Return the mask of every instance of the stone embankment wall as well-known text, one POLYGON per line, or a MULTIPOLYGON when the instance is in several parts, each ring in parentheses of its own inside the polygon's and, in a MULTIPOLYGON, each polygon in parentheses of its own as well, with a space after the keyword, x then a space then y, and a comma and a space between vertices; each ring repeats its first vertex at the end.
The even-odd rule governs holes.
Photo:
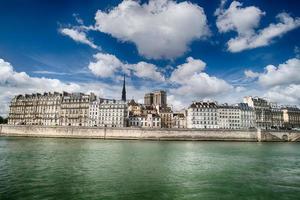
POLYGON ((88 127, 64 127, 60 126, 56 127, 36 126, 30 126, 24 125, 20 126, 6 125, 0 125, 0 135, 5 136, 15 136, 38 137, 53 137, 76 138, 88 138, 111 139, 125 139, 148 140, 187 140, 220 141, 300 141, 300 132, 283 132, 271 131, 249 130, 210 130, 188 129, 153 129, 131 128, 110 128, 88 127))

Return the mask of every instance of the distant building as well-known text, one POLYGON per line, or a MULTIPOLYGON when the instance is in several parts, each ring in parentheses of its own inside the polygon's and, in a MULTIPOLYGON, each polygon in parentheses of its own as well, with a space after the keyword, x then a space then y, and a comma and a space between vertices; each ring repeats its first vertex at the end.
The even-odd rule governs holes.
POLYGON ((291 107, 287 106, 287 107, 282 108, 283 114, 283 119, 284 127, 287 128, 300 128, 300 109, 296 107, 291 107))
POLYGON ((95 100, 95 101, 90 102, 89 107, 88 122, 89 126, 98 126, 99 124, 99 110, 100 102, 99 100, 95 100))
POLYGON ((187 111, 187 128, 211 129, 214 129, 219 128, 218 123, 218 115, 217 104, 214 102, 205 102, 201 101, 199 102, 193 102, 189 107, 187 111))
POLYGON ((122 101, 126 102, 126 88, 125 75, 124 76, 123 82, 122 95, 122 101))
POLYGON ((44 93, 43 95, 39 93, 28 95, 30 94, 22 95, 18 95, 13 98, 10 105, 10 109, 8 119, 8 124, 15 125, 40 125, 53 126, 59 124, 59 115, 62 97, 62 94, 56 92, 52 93, 44 93))
POLYGON ((152 114, 151 113, 144 115, 144 114, 136 116, 130 116, 129 119, 129 126, 131 127, 148 128, 161 128, 161 119, 159 115, 155 114, 152 114))
POLYGON ((268 101, 264 99, 258 97, 254 97, 248 96, 250 97, 244 97, 244 103, 247 103, 250 108, 251 106, 254 110, 256 119, 255 118, 255 123, 258 128, 267 129, 271 128, 272 122, 272 115, 271 108, 268 101))
POLYGON ((153 105, 155 106, 166 107, 167 105, 167 96, 166 91, 158 90, 159 91, 155 91, 150 93, 146 93, 144 97, 144 104, 147 106, 153 105))
POLYGON ((152 93, 146 93, 144 97, 144 104, 147 106, 152 106, 153 104, 153 98, 154 94, 152 93))
POLYGON ((253 108, 249 106, 245 103, 239 103, 238 106, 240 110, 240 128, 243 129, 255 128, 256 127, 255 122, 255 113, 253 108))
POLYGON ((161 119, 161 127, 164 128, 172 128, 173 124, 173 113, 171 109, 172 108, 167 108, 159 109, 158 107, 158 113, 161 119))
POLYGON ((282 111, 280 106, 277 105, 277 103, 270 103, 271 111, 271 128, 275 129, 279 129, 282 128, 284 123, 283 118, 283 111, 282 111))
POLYGON ((176 113, 173 113, 172 126, 172 128, 187 128, 187 124, 186 115, 185 113, 178 112, 174 112, 176 113))
POLYGON ((224 129, 240 129, 241 123, 241 115, 240 108, 237 106, 230 106, 226 104, 218 106, 218 122, 219 128, 224 129))
POLYGON ((88 126, 89 118, 89 107, 91 102, 96 100, 96 96, 92 93, 88 95, 89 94, 77 93, 68 93, 64 92, 63 94, 63 98, 61 103, 60 118, 60 125, 65 126, 88 126))
POLYGON ((122 100, 106 99, 99 104, 99 108, 98 110, 99 114, 99 119, 98 126, 103 127, 126 127, 127 125, 128 110, 127 103, 122 100))
POLYGON ((128 104, 128 109, 129 115, 141 115, 143 112, 143 106, 141 104, 137 103, 132 99, 128 104))

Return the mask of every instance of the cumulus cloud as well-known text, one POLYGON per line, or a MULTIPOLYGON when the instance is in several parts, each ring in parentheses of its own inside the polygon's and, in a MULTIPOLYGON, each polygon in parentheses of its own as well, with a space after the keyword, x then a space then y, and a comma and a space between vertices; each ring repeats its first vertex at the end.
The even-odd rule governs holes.
POLYGON ((75 41, 79 43, 82 43, 88 45, 93 48, 96 49, 99 47, 93 43, 89 38, 88 40, 86 33, 78 29, 78 30, 74 28, 61 28, 63 29, 59 29, 59 32, 64 35, 69 37, 75 41))
POLYGON ((26 93, 30 93, 50 91, 77 91, 81 88, 78 84, 74 83, 64 83, 57 79, 52 79, 41 77, 43 78, 33 77, 29 76, 26 72, 16 72, 11 64, 7 62, 0 58, 0 100, 1 104, 0 109, 0 115, 7 113, 9 101, 12 96, 19 94, 26 93))
POLYGON ((300 84, 291 84, 287 86, 276 86, 272 88, 268 91, 266 92, 266 96, 267 98, 272 100, 273 101, 278 102, 285 105, 287 104, 294 105, 300 105, 300 84))
POLYGON ((124 66, 131 70, 132 70, 135 76, 142 78, 147 78, 152 79, 158 81, 163 81, 165 80, 164 76, 160 73, 155 65, 149 63, 143 62, 139 62, 139 63, 131 65, 126 65, 124 66))
POLYGON ((94 55, 95 62, 90 62, 90 63, 88 67, 94 75, 101 77, 112 77, 118 72, 126 73, 128 75, 132 74, 140 78, 146 78, 158 81, 163 81, 165 80, 163 75, 159 72, 157 66, 154 65, 149 63, 144 62, 140 62, 136 64, 130 64, 124 63, 121 61, 115 56, 110 54, 98 53, 94 55))
POLYGON ((213 76, 211 76, 204 72, 203 71, 206 65, 203 61, 195 59, 189 57, 184 64, 180 65, 175 69, 171 75, 170 80, 180 86, 175 88, 171 89, 172 93, 179 95, 186 96, 190 96, 194 98, 198 98, 209 97, 218 95, 223 94, 233 89, 233 87, 224 80, 218 78, 213 76))
POLYGON ((254 72, 251 70, 245 70, 244 73, 247 78, 255 78, 259 77, 260 73, 254 72))
POLYGON ((193 40, 206 38, 209 34, 209 28, 208 28, 206 16, 203 9, 199 6, 186 1, 178 3, 170 0, 151 0, 147 3, 141 4, 137 1, 129 0, 125 1, 125 0, 108 12, 98 10, 95 17, 96 23, 94 29, 108 34, 124 42, 133 42, 137 47, 139 53, 148 58, 159 59, 163 58, 170 59, 175 58, 184 54, 188 50, 188 46, 193 40))
POLYGON ((88 67, 92 72, 95 75, 101 77, 109 77, 113 75, 116 71, 118 69, 122 67, 123 65, 123 63, 116 57, 114 55, 101 53, 98 53, 93 56, 95 60, 95 62, 90 62, 89 66, 88 67))
POLYGON ((276 24, 272 23, 265 28, 258 30, 255 29, 259 26, 259 24, 261 17, 266 14, 258 8, 254 6, 247 7, 243 8, 241 3, 234 0, 226 11, 223 8, 216 11, 217 19, 216 25, 217 25, 219 32, 223 33, 231 31, 235 31, 238 33, 237 37, 230 39, 227 43, 228 51, 233 52, 238 52, 249 49, 266 46, 272 43, 274 39, 281 36, 290 31, 299 27, 300 25, 300 19, 291 17, 289 14, 284 12, 277 15, 276 17, 278 21, 276 24))
POLYGON ((218 28, 219 31, 223 33, 231 31, 235 31, 239 33, 237 34, 243 35, 247 35, 252 34, 254 30, 253 29, 257 27, 259 24, 261 18, 265 13, 258 8, 253 6, 242 8, 242 3, 235 1, 233 1, 227 10, 223 10, 219 11, 217 18, 216 24, 218 28))
POLYGON ((300 60, 296 58, 294 58, 286 61, 285 63, 281 64, 277 67, 273 65, 269 65, 265 68, 265 72, 259 75, 259 79, 258 80, 261 85, 269 87, 280 85, 284 85, 293 83, 294 84, 299 84, 300 82, 300 60))
POLYGON ((186 63, 183 64, 178 66, 173 72, 171 76, 170 80, 174 82, 184 82, 186 81, 195 74, 199 73, 205 69, 206 65, 202 60, 191 58, 193 57, 189 57, 186 59, 186 63))

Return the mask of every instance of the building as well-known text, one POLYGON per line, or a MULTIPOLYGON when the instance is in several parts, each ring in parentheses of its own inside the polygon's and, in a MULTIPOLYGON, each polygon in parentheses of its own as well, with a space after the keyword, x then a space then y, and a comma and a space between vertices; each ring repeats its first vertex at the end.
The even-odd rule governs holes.
POLYGON ((219 128, 218 123, 218 108, 216 103, 207 101, 208 102, 201 101, 199 102, 193 102, 189 107, 187 111, 187 128, 211 129, 214 129, 219 128))
POLYGON ((166 91, 158 90, 160 91, 154 91, 153 94, 153 103, 155 106, 159 106, 164 108, 165 107, 167 106, 167 95, 166 91))
POLYGON ((88 95, 89 94, 77 93, 70 93, 64 92, 63 94, 63 98, 61 103, 60 118, 60 125, 65 126, 88 126, 89 124, 89 109, 90 103, 96 100, 96 96, 92 93, 88 95))
POLYGON ((17 125, 40 125, 53 126, 59 124, 59 115, 61 102, 62 98, 62 94, 56 92, 52 93, 44 93, 43 95, 39 93, 22 95, 18 95, 13 98, 11 102, 8 120, 8 124, 17 125))
POLYGON ((179 112, 175 112, 174 114, 173 112, 172 127, 173 128, 187 128, 187 123, 185 111, 184 113, 179 112))
POLYGON ((147 106, 152 106, 153 104, 153 98, 154 94, 152 93, 146 93, 144 97, 144 105, 147 106))
POLYGON ((155 105, 153 106, 166 107, 167 105, 167 96, 166 91, 160 90, 156 91, 150 93, 146 93, 144 97, 144 103, 146 106, 155 105))
POLYGON ((238 106, 240 110, 240 128, 243 129, 255 128, 256 127, 255 122, 255 113, 253 108, 249 106, 245 103, 239 103, 238 106))
POLYGON ((122 100, 106 99, 104 99, 99 105, 98 113, 99 115, 99 119, 98 126, 103 127, 126 127, 127 125, 128 111, 127 103, 122 100))
POLYGON ((143 112, 143 106, 141 104, 137 103, 132 99, 128 104, 128 111, 130 116, 133 115, 137 115, 137 116, 142 114, 143 112))
POLYGON ((244 103, 247 103, 250 108, 251 106, 254 110, 255 114, 255 123, 258 128, 265 129, 270 129, 272 124, 272 115, 271 108, 268 102, 264 99, 258 97, 254 97, 248 96, 249 97, 244 97, 244 103))
POLYGON ((144 114, 137 116, 130 116, 129 119, 129 126, 131 127, 148 128, 161 128, 161 119, 159 115, 155 114, 152 114, 151 113, 144 115, 144 114))
POLYGON ((270 103, 271 111, 271 128, 276 129, 284 128, 283 127, 284 122, 283 117, 283 111, 282 111, 280 106, 277 105, 277 103, 270 103))
POLYGON ((229 106, 228 104, 225 104, 218 106, 218 122, 219 128, 224 129, 240 129, 241 121, 241 115, 240 108, 237 106, 229 106))
POLYGON ((300 109, 296 107, 293 107, 287 106, 282 108, 283 115, 283 119, 284 127, 289 129, 292 128, 300 128, 300 109))
POLYGON ((122 101, 126 102, 126 88, 125 75, 124 76, 123 84, 122 93, 122 99, 121 97, 122 101))
POLYGON ((88 123, 89 126, 98 126, 99 122, 99 112, 100 100, 96 100, 91 102, 90 102, 89 106, 88 123))
POLYGON ((158 113, 161 119, 161 127, 164 128, 172 128, 173 124, 173 113, 171 109, 172 108, 164 108, 162 109, 158 108, 158 113))

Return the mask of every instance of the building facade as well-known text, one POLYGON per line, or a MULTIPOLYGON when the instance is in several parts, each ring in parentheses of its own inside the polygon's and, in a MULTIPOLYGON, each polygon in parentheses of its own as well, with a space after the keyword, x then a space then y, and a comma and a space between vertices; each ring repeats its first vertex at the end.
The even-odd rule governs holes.
POLYGON ((59 125, 59 115, 62 97, 62 94, 56 92, 52 93, 47 93, 41 94, 39 93, 22 95, 18 95, 13 98, 11 102, 8 120, 8 124, 15 125, 41 125, 52 126, 59 125))
POLYGON ((127 103, 122 100, 106 99, 104 99, 99 105, 98 114, 99 112, 99 119, 98 126, 103 127, 126 127, 127 125, 128 111, 127 103))
POLYGON ((277 105, 277 103, 270 103, 271 111, 271 128, 276 129, 284 128, 283 127, 284 123, 283 116, 283 111, 282 111, 280 106, 277 105))
POLYGON ((88 95, 89 94, 77 93, 68 93, 64 92, 63 95, 60 112, 60 125, 65 126, 88 126, 89 124, 89 107, 91 102, 96 100, 96 96, 92 93, 88 95))
POLYGON ((173 128, 187 128, 187 123, 186 114, 181 112, 175 112, 174 114, 173 112, 172 127, 173 128))
POLYGON ((253 108, 249 106, 245 103, 239 103, 238 106, 240 110, 240 128, 243 129, 255 128, 256 127, 255 120, 255 113, 253 108))
POLYGON ((98 126, 99 122, 99 112, 100 102, 99 100, 95 100, 95 101, 90 102, 89 106, 88 123, 89 126, 98 126))
POLYGON ((249 97, 244 97, 244 103, 247 103, 250 108, 251 106, 254 110, 255 114, 255 123, 258 128, 265 129, 270 129, 272 124, 272 115, 271 108, 268 101, 264 99, 258 97, 254 97, 248 96, 249 97))
POLYGON ((230 106, 226 104, 218 106, 218 122, 219 128, 224 129, 240 129, 241 121, 241 115, 240 108, 237 106, 230 106))
POLYGON ((217 104, 214 102, 207 102, 201 101, 199 102, 193 102, 189 107, 187 110, 187 128, 211 129, 215 129, 219 128, 218 123, 218 113, 217 104))
POLYGON ((150 113, 145 115, 131 116, 129 118, 129 126, 131 127, 148 128, 161 128, 161 119, 159 115, 155 114, 152 114, 150 113))
POLYGON ((300 128, 300 109, 296 107, 291 107, 290 106, 282 108, 283 115, 283 119, 284 127, 289 129, 292 128, 300 128))

